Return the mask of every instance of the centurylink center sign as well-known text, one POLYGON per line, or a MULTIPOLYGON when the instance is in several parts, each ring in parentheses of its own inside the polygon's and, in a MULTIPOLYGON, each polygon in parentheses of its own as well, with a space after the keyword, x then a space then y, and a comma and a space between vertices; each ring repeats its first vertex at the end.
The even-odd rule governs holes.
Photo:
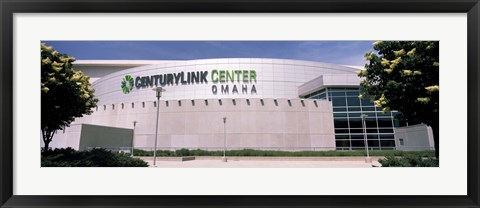
POLYGON ((121 88, 123 93, 127 94, 135 88, 139 89, 144 88, 151 88, 161 86, 187 85, 196 84, 206 84, 210 82, 214 83, 211 89, 212 94, 230 94, 228 93, 237 94, 256 94, 257 92, 255 85, 257 78, 256 70, 222 70, 214 69, 210 71, 195 71, 171 73, 132 77, 131 75, 126 75, 121 82, 121 88))

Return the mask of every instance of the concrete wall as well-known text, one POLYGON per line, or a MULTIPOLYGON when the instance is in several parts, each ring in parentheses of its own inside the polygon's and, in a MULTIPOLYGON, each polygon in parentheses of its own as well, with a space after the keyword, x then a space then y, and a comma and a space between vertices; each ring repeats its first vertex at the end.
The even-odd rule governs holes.
MULTIPOLYGON (((200 149, 223 149, 224 135, 224 126, 222 118, 227 116, 226 129, 227 146, 231 149, 241 149, 246 148, 265 149, 300 150, 334 150, 335 146, 332 107, 330 102, 322 100, 278 99, 198 99, 196 100, 176 100, 160 101, 160 120, 158 142, 159 149, 176 149, 181 148, 200 149)), ((133 128, 133 121, 137 121, 134 144, 136 148, 148 149, 154 147, 154 142, 156 111, 155 102, 134 102, 100 106, 90 115, 77 119, 74 123, 81 123, 124 128, 133 128)))
POLYGON ((420 125, 416 125, 396 128, 395 131, 395 141, 397 150, 405 150, 409 151, 424 150, 434 150, 434 146, 433 133, 430 127, 421 123, 420 125), (402 145, 400 140, 403 140, 403 145, 402 145))
POLYGON ((79 145, 79 150, 87 150, 91 148, 100 147, 110 148, 111 149, 132 147, 133 129, 121 128, 102 126, 86 124, 82 124, 80 140, 79 145))
MULTIPOLYGON (((133 129, 102 126, 87 124, 79 123, 74 123, 64 130, 66 131, 61 130, 56 133, 50 145, 51 148, 61 148, 70 147, 76 150, 86 150, 90 148, 99 147, 115 149, 129 147, 132 145, 133 129)), ((41 140, 41 146, 44 146, 43 140, 41 140)))
POLYGON ((306 95, 327 87, 331 86, 340 87, 356 87, 360 86, 361 78, 358 77, 358 75, 350 73, 351 74, 325 74, 320 76, 305 83, 300 85, 298 88, 298 95, 300 96, 304 96, 306 95))

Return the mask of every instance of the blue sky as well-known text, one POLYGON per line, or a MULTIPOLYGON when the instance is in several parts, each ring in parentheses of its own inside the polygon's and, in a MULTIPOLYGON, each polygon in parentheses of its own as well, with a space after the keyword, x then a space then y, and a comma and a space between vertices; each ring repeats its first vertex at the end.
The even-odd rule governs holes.
POLYGON ((42 41, 61 53, 65 53, 80 60, 171 60, 184 60, 197 59, 220 58, 271 58, 294 59, 324 62, 347 65, 363 66, 365 63, 362 56, 368 51, 373 50, 372 45, 373 41, 42 41))

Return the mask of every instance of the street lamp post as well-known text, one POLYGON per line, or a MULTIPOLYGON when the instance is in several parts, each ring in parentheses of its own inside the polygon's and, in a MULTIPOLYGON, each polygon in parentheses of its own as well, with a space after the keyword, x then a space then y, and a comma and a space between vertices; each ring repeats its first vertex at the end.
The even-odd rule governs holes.
POLYGON ((366 159, 365 157, 365 162, 367 163, 371 163, 372 161, 372 160, 369 156, 368 142, 367 139, 366 124, 365 120, 368 115, 364 114, 361 115, 362 121, 363 130, 364 136, 364 144, 367 155, 366 159))
POLYGON ((134 154, 134 148, 135 134, 135 128, 137 123, 138 123, 137 121, 133 121, 133 126, 134 126, 133 130, 132 145, 131 155, 133 158, 134 154))
POLYGON ((226 122, 227 118, 225 117, 223 117, 224 129, 224 145, 223 156, 222 160, 223 162, 227 162, 226 153, 226 122))
POLYGON ((165 91, 166 90, 161 87, 157 87, 152 90, 156 92, 157 101, 156 105, 157 109, 157 112, 156 117, 157 115, 156 122, 155 140, 154 145, 154 157, 153 166, 156 167, 156 156, 157 146, 158 134, 159 116, 159 105, 160 105, 159 101, 163 91, 164 93, 165 91))

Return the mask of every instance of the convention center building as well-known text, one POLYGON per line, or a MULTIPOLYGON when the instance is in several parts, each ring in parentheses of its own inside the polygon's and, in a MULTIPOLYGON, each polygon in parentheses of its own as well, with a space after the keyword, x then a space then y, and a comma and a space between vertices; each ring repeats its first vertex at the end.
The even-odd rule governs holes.
POLYGON ((98 147, 114 149, 153 149, 157 138, 157 149, 178 149, 182 148, 211 150, 232 149, 250 149, 300 151, 347 150, 364 149, 366 140, 370 150, 432 150, 434 146, 431 128, 423 124, 405 126, 395 119, 396 111, 383 113, 380 108, 376 108, 369 98, 359 99, 359 85, 361 80, 356 73, 361 67, 297 60, 253 58, 223 58, 221 59, 158 61, 132 60, 78 60, 74 62, 74 68, 89 76, 98 102, 92 114, 78 118, 68 127, 57 132, 51 144, 52 147, 71 147, 81 150, 98 147), (158 102, 157 93, 154 89, 160 87, 164 89, 158 102), (158 114, 158 131, 155 139, 158 114))

